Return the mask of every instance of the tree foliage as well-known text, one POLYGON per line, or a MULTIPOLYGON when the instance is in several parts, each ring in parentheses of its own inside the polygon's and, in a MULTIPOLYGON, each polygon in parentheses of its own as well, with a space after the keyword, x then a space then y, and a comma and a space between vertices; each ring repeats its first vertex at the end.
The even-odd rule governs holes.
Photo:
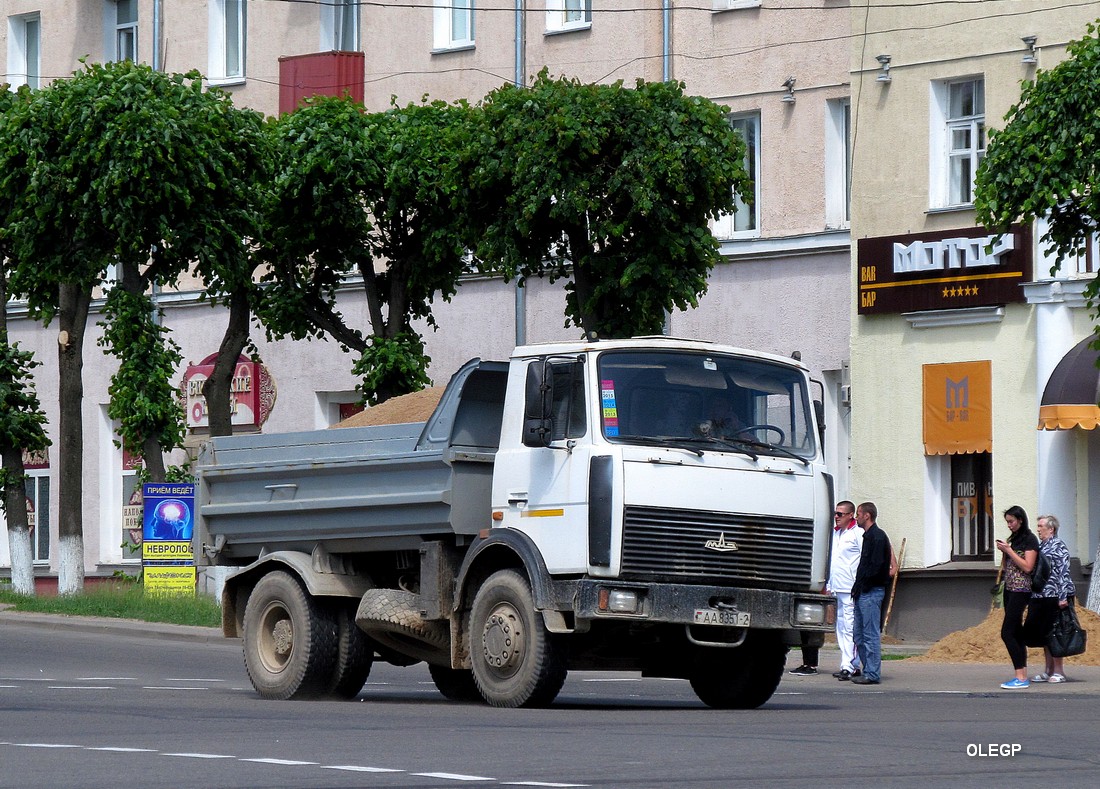
POLYGON ((720 107, 707 99, 685 95, 683 84, 637 82, 636 86, 583 84, 568 78, 551 79, 544 69, 531 88, 504 86, 485 99, 477 157, 469 177, 474 189, 468 214, 476 239, 477 257, 510 276, 572 277, 567 290, 566 321, 598 335, 617 337, 660 332, 667 310, 695 306, 719 253, 708 222, 734 207, 734 194, 751 195, 750 180, 744 166, 745 146, 720 107))
MULTIPOLYGON (((1096 25, 1089 25, 1087 36, 1068 45, 1069 58, 1051 69, 1038 71, 1034 81, 1024 81, 1019 101, 1007 112, 1003 129, 991 131, 987 153, 976 174, 975 207, 979 221, 991 228, 1005 230, 1012 222, 1047 218, 1048 226, 1040 241, 1047 244, 1058 260, 1084 255, 1100 216, 1100 43, 1096 25)), ((1100 284, 1094 277, 1085 293, 1095 308, 1100 284)), ((1100 309, 1095 316, 1100 323, 1100 309)))
POLYGON ((348 98, 318 98, 293 113, 282 117, 275 126, 276 168, 268 224, 267 251, 271 283, 263 309, 263 322, 272 336, 329 337, 360 354, 355 370, 363 376, 363 396, 372 403, 424 387, 428 360, 411 321, 421 319, 434 326, 430 303, 437 295, 446 300, 454 294, 464 263, 461 181, 456 177, 469 131, 469 107, 436 103, 391 108, 385 112, 369 113, 348 98), (347 321, 336 305, 337 292, 355 274, 361 280, 370 324, 366 332, 347 321))

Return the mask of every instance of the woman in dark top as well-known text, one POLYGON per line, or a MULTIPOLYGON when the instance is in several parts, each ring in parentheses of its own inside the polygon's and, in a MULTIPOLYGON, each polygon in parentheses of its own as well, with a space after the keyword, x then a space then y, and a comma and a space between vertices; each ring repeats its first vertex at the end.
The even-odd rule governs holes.
POLYGON ((1036 520, 1041 553, 1046 557, 1050 567, 1050 575, 1043 589, 1033 594, 1028 605, 1028 612, 1025 627, 1028 646, 1044 647, 1046 664, 1044 671, 1032 677, 1031 682, 1065 683, 1063 658, 1053 657, 1047 644, 1047 639, 1059 610, 1074 605, 1075 587, 1069 572, 1069 552, 1067 546, 1057 535, 1059 523, 1054 515, 1042 515, 1036 520))
POLYGON ((1008 541, 997 540, 996 548, 1002 552, 1004 591, 1003 598, 1004 618, 1001 630, 1001 637, 1007 649, 1015 671, 1015 677, 1001 684, 1003 689, 1022 689, 1030 687, 1027 672, 1027 651, 1023 623, 1024 614, 1032 594, 1031 577, 1040 547, 1039 540, 1029 528, 1026 512, 1020 506, 1011 506, 1003 514, 1011 534, 1008 541))

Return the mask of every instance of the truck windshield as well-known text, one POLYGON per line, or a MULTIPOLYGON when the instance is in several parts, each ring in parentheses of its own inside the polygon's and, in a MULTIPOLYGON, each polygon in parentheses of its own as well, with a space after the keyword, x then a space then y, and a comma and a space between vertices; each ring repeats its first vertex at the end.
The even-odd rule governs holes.
POLYGON ((599 356, 603 436, 613 443, 638 443, 680 446, 696 451, 734 451, 752 455, 759 454, 794 455, 804 460, 816 455, 816 441, 812 425, 806 377, 799 369, 770 361, 729 355, 684 352, 610 351, 599 356))

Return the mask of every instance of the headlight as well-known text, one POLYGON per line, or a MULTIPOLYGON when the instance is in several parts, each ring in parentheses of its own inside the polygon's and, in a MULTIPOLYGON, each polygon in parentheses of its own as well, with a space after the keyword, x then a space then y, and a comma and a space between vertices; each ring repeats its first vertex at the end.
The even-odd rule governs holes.
POLYGON ((640 608, 640 599, 637 592, 628 590, 600 589, 598 596, 598 607, 600 611, 615 613, 637 613, 640 608))
POLYGON ((826 610, 827 606, 823 603, 813 602, 799 602, 796 607, 795 618, 797 624, 821 625, 826 623, 826 610))

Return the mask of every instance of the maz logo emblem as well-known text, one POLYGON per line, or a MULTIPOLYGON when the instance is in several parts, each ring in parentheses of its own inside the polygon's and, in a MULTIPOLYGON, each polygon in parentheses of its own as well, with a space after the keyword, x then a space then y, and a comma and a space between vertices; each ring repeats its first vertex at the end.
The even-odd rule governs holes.
POLYGON ((723 532, 717 540, 707 540, 704 546, 706 549, 724 552, 736 551, 739 550, 737 544, 731 541, 727 542, 723 532))

